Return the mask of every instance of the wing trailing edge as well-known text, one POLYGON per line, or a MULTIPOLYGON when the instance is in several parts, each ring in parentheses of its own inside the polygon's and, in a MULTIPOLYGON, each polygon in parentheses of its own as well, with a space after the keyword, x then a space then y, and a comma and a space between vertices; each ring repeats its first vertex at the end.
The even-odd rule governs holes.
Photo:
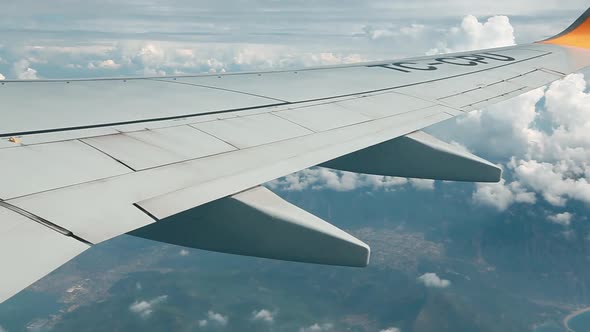
POLYGON ((410 134, 345 155, 320 165, 321 166, 346 171, 368 174, 455 181, 482 182, 498 182, 501 178, 502 170, 497 166, 458 147, 439 140, 421 131, 417 131, 410 134))
POLYGON ((331 224, 285 201, 265 187, 257 187, 225 198, 223 198, 167 218, 129 233, 131 235, 158 241, 189 247, 234 254, 301 262, 344 266, 361 267, 368 265, 370 250, 366 244, 331 224))

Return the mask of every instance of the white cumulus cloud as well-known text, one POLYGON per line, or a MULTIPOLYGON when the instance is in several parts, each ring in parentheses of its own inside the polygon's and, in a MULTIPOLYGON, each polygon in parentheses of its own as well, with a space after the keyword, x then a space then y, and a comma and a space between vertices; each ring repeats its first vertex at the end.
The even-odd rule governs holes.
POLYGON ((434 180, 415 179, 409 180, 405 178, 381 176, 352 173, 318 167, 313 168, 307 169, 301 171, 273 181, 267 184, 274 189, 279 189, 287 191, 318 190, 322 190, 326 189, 338 191, 350 191, 360 189, 383 190, 387 191, 394 190, 410 183, 414 188, 422 190, 430 190, 434 189, 434 180))
POLYGON ((426 179, 408 179, 410 184, 415 188, 419 190, 434 190, 434 180, 426 179))
POLYGON ((5 80, 5 76, 0 73, 0 80, 5 80))
POLYGON ((252 320, 256 321, 260 321, 268 323, 273 323, 274 321, 274 313, 266 309, 260 309, 262 310, 254 311, 252 314, 252 320))
MULTIPOLYGON (((104 50, 104 54, 96 54, 92 60, 84 67, 76 63, 67 63, 66 67, 92 70, 99 69, 123 70, 132 72, 138 75, 156 76, 208 72, 212 73, 293 68, 298 68, 308 66, 329 65, 367 61, 361 55, 356 54, 329 52, 314 52, 304 51, 282 45, 264 44, 221 44, 217 45, 193 43, 182 43, 171 41, 127 41, 118 42, 112 49, 104 50)), ((63 56, 76 59, 77 50, 66 49, 61 51, 63 56)), ((56 58, 55 61, 64 61, 56 58)))
POLYGON ((199 320, 198 323, 199 327, 205 327, 211 325, 221 326, 225 326, 227 325, 229 321, 229 317, 220 313, 211 310, 207 312, 207 317, 208 318, 199 320))
POLYGON ((482 111, 476 111, 456 120, 443 130, 433 129, 437 136, 450 140, 456 140, 478 154, 493 158, 502 162, 507 173, 512 179, 510 183, 490 184, 478 184, 473 195, 474 202, 497 207, 500 210, 504 210, 514 203, 535 203, 535 197, 539 197, 555 206, 563 206, 571 199, 590 204, 590 95, 587 91, 587 84, 583 74, 577 73, 568 76, 551 84, 548 88, 537 89, 508 101, 492 106, 482 111))
POLYGON ((330 323, 324 323, 322 324, 316 323, 307 327, 303 327, 299 329, 299 332, 317 332, 332 331, 334 326, 330 323))
POLYGON ((167 295, 163 295, 157 297, 150 300, 136 301, 130 305, 129 310, 134 313, 138 314, 140 317, 145 318, 149 317, 154 311, 156 306, 163 302, 167 301, 167 295))
POLYGON ((476 203, 496 208, 500 211, 505 211, 512 203, 517 203, 536 204, 536 196, 534 192, 529 192, 518 182, 513 182, 506 184, 504 178, 498 183, 480 183, 476 184, 476 189, 471 197, 476 203))
POLYGON ((38 79, 36 70, 30 67, 30 63, 27 59, 23 59, 19 61, 18 61, 13 64, 13 70, 15 75, 17 79, 31 80, 38 79))
POLYGON ((398 328, 394 327, 388 327, 390 328, 383 329, 378 332, 400 332, 402 331, 398 328))
POLYGON ((363 26, 361 33, 373 42, 389 47, 408 50, 406 57, 415 56, 418 52, 430 55, 490 48, 514 45, 515 41, 514 29, 507 16, 493 16, 481 21, 475 15, 465 15, 458 26, 441 26, 415 23, 407 25, 391 24, 386 25, 380 24, 363 26), (411 51, 408 46, 412 48, 421 51, 411 51))
POLYGON ((573 215, 572 213, 568 212, 562 212, 564 213, 560 213, 548 216, 548 219, 553 222, 564 226, 569 226, 571 222, 573 215))
MULTIPOLYGON (((583 174, 578 174, 572 173, 571 167, 562 161, 554 163, 544 162, 533 160, 518 160, 513 163, 515 175, 519 178, 522 183, 541 193, 544 199, 551 204, 557 206, 564 206, 569 198, 579 200, 590 204, 590 184, 587 178, 589 174, 584 169, 583 174)), ((579 165, 586 169, 586 165, 579 165)))
POLYGON ((450 286, 451 282, 448 280, 442 279, 435 273, 426 273, 419 277, 418 276, 418 281, 425 285, 426 287, 433 288, 446 288, 450 286))
POLYGON ((414 23, 407 26, 395 27, 382 27, 364 26, 363 30, 366 35, 373 40, 388 39, 402 39, 407 37, 411 37, 414 39, 423 38, 425 33, 430 32, 426 26, 422 24, 418 24, 414 23))
POLYGON ((88 69, 119 69, 122 65, 117 63, 112 59, 106 59, 108 60, 103 60, 92 62, 90 62, 87 66, 88 69))
POLYGON ((448 31, 446 38, 438 44, 436 48, 431 49, 427 54, 435 54, 464 51, 488 48, 500 47, 514 45, 515 41, 514 30, 507 16, 494 16, 489 18, 484 22, 479 22, 478 18, 472 15, 468 15, 463 18, 460 26, 452 28, 448 31))
POLYGON ((473 111, 445 125, 444 130, 435 130, 436 135, 447 141, 457 141, 476 154, 484 153, 487 157, 497 160, 508 161, 513 156, 524 156, 528 152, 530 143, 541 141, 542 134, 534 127, 535 121, 538 117, 538 110, 535 106, 544 98, 544 89, 536 89, 512 99, 490 106, 484 110, 473 111))

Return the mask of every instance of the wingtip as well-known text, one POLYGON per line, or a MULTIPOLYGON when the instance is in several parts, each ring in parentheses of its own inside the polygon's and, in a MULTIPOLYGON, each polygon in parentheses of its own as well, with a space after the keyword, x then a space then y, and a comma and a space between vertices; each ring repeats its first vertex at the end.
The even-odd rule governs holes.
POLYGON ((590 7, 585 12, 564 31, 552 37, 538 42, 538 43, 549 44, 553 44, 565 46, 570 46, 590 49, 590 7))

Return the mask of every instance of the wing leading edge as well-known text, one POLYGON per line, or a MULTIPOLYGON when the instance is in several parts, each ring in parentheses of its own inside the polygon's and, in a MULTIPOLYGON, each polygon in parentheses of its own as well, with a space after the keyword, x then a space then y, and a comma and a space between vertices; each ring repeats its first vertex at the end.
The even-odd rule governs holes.
POLYGON ((370 251, 367 245, 336 227, 284 201, 258 185, 314 165, 376 174, 473 181, 498 181, 501 170, 486 161, 417 131, 424 127, 524 93, 590 65, 590 27, 588 11, 563 33, 538 43, 494 49, 401 60, 277 72, 147 78, 37 81, 6 81, 0 88, 0 97, 6 106, 0 110, 0 158, 3 162, 0 183, 0 260, 5 268, 0 275, 0 303, 93 245, 124 233, 192 247, 246 255, 324 264, 366 266, 370 251))

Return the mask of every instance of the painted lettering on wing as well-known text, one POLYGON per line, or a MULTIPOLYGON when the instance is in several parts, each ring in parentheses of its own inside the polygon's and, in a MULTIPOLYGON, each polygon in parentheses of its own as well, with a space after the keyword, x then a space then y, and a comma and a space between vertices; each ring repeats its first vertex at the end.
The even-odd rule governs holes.
POLYGON ((434 59, 428 59, 420 61, 404 61, 387 64, 373 65, 367 67, 381 67, 406 73, 410 73, 416 71, 434 71, 444 67, 445 66, 454 66, 471 67, 486 64, 502 62, 511 62, 517 60, 514 58, 506 55, 484 52, 486 53, 477 53, 465 55, 439 57, 434 59))

